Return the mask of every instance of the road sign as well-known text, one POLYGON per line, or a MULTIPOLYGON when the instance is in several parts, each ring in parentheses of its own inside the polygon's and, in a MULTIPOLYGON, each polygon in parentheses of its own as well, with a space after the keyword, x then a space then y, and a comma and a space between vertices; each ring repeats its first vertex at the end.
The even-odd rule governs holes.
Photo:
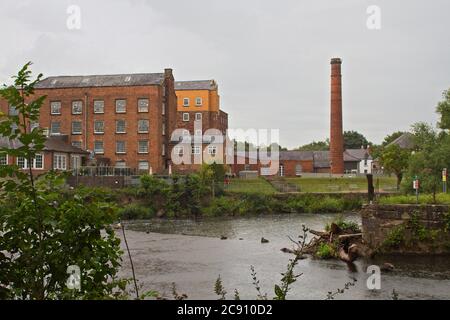
POLYGON ((413 182, 413 188, 414 190, 418 190, 420 186, 419 180, 417 179, 416 178, 413 182))
POLYGON ((442 181, 445 182, 447 181, 447 168, 444 168, 442 172, 442 181))

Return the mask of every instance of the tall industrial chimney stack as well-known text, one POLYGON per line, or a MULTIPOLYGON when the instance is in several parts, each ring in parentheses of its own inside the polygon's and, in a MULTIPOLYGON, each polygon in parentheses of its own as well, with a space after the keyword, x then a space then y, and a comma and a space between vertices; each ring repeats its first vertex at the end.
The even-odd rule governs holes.
POLYGON ((330 156, 331 174, 344 174, 344 161, 343 157, 344 147, 343 132, 342 109, 341 71, 341 66, 342 62, 340 58, 331 58, 331 110, 330 143, 330 156))

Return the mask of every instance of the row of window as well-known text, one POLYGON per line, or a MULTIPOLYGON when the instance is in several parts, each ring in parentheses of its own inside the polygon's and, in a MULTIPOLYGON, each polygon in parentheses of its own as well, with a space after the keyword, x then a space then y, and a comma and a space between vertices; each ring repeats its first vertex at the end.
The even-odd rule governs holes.
MULTIPOLYGON (((149 112, 149 108, 150 104, 149 99, 145 98, 137 99, 137 112, 142 113, 149 112)), ((127 113, 127 99, 115 99, 115 113, 127 113)), ((74 115, 79 115, 83 113, 83 100, 76 100, 72 101, 71 112, 74 115)), ((50 101, 50 113, 53 115, 61 115, 62 111, 62 106, 61 101, 50 101)), ((94 114, 101 114, 105 113, 105 105, 104 100, 94 100, 93 109, 94 114)), ((165 103, 163 103, 161 112, 164 116, 165 113, 165 103)), ((14 107, 10 107, 10 112, 16 112, 14 107)))
MULTIPOLYGON (((174 153, 180 156, 183 156, 184 154, 185 147, 183 146, 175 146, 174 149, 174 153)), ((191 150, 191 154, 196 155, 200 155, 202 150, 200 146, 193 145, 191 150)), ((207 151, 209 155, 213 155, 213 156, 217 154, 217 146, 208 146, 207 151)))
MULTIPOLYGON (((138 153, 141 154, 145 154, 149 153, 149 140, 138 140, 138 153)), ((126 141, 116 141, 116 145, 115 152, 118 154, 127 154, 126 141)), ((94 140, 94 153, 97 154, 104 154, 104 142, 100 140, 96 140, 95 142, 94 140)), ((75 141, 71 143, 73 144, 71 145, 77 146, 78 142, 81 146, 81 142, 75 141)))
MULTIPOLYGON (((143 119, 139 119, 137 129, 138 133, 149 133, 149 120, 143 119)), ((103 120, 94 120, 94 134, 104 134, 105 124, 103 120)), ((123 134, 127 132, 126 120, 116 120, 116 125, 115 132, 118 133, 123 134)), ((82 134, 82 121, 72 121, 71 126, 71 130, 72 134, 82 134)), ((50 133, 56 135, 61 133, 61 122, 55 121, 51 122, 50 129, 50 133)), ((162 135, 165 135, 165 123, 162 123, 162 135)))
MULTIPOLYGON (((182 116, 183 121, 188 122, 190 119, 190 114, 188 113, 183 113, 182 116)), ((202 113, 195 113, 195 120, 197 121, 201 121, 202 119, 202 113)))
MULTIPOLYGON (((202 98, 198 97, 196 97, 195 100, 195 106, 199 107, 203 105, 202 100, 202 98)), ((189 107, 190 105, 190 98, 183 98, 183 106, 185 107, 189 107)))
MULTIPOLYGON (((31 168, 37 170, 44 169, 44 158, 43 154, 36 154, 34 158, 32 159, 31 168)), ((28 161, 25 157, 17 157, 16 159, 16 163, 19 168, 24 169, 29 169, 30 167, 28 161)), ((0 165, 8 165, 8 155, 0 155, 0 165)))
MULTIPOLYGON (((148 171, 150 167, 149 162, 145 160, 141 160, 139 161, 138 162, 138 169, 140 170, 144 170, 148 171)), ((118 168, 126 168, 126 162, 122 160, 120 160, 115 162, 115 167, 118 168)))

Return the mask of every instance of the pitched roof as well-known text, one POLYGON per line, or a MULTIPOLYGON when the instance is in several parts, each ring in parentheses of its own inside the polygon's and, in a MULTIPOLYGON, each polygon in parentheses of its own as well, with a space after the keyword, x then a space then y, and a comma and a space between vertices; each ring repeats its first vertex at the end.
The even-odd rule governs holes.
MULTIPOLYGON (((51 151, 68 153, 81 154, 88 154, 89 152, 77 147, 71 145, 68 141, 68 137, 65 135, 60 135, 58 136, 49 136, 46 140, 44 144, 44 151, 51 151)), ((0 147, 15 149, 20 147, 24 145, 19 141, 17 139, 11 140, 5 137, 0 136, 0 147)))
POLYGON ((63 152, 70 153, 85 154, 90 153, 80 148, 76 147, 72 145, 68 142, 68 137, 65 135, 60 135, 56 136, 49 136, 45 142, 45 145, 44 150, 49 151, 63 152))
POLYGON ((175 90, 216 90, 218 87, 217 83, 213 80, 199 80, 195 81, 176 81, 175 84, 175 90))
POLYGON ((279 154, 279 159, 280 161, 287 160, 312 160, 313 158, 313 151, 280 151, 279 154))
POLYGON ((136 74, 127 74, 105 75, 68 76, 57 76, 45 78, 35 85, 35 89, 41 89, 66 88, 100 87, 132 86, 153 85, 161 85, 164 80, 164 73, 140 73, 136 74))
POLYGON ((414 135, 411 133, 408 132, 404 133, 396 139, 387 145, 389 146, 395 144, 399 146, 400 148, 405 149, 413 149, 415 146, 414 135))
POLYGON ((344 161, 353 162, 358 162, 367 158, 368 160, 372 160, 372 158, 370 155, 368 150, 366 149, 361 148, 359 149, 346 149, 344 152, 344 161))

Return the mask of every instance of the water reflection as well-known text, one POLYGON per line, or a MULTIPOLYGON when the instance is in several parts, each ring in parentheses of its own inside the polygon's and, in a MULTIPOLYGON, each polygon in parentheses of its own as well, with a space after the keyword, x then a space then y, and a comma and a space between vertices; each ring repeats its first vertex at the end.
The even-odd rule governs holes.
MULTIPOLYGON (((292 245, 287 236, 296 237, 301 233, 302 224, 318 231, 337 216, 333 214, 291 214, 227 219, 175 220, 154 220, 133 222, 127 225, 128 236, 139 280, 144 287, 170 292, 171 283, 176 282, 179 290, 187 293, 192 299, 214 299, 213 286, 219 273, 229 293, 236 288, 240 291, 242 298, 256 298, 255 289, 251 286, 250 265, 254 265, 263 289, 268 293, 269 297, 273 295, 273 284, 279 283, 280 275, 286 268, 290 255, 279 250, 292 245), (269 243, 261 244, 261 237, 268 239, 269 243), (228 240, 220 240, 220 236, 226 236, 228 240)), ((337 298, 350 299, 390 299, 393 288, 398 292, 401 299, 450 299, 450 257, 379 257, 372 261, 362 260, 357 261, 352 270, 341 261, 308 259, 301 260, 295 272, 303 273, 290 292, 290 299, 324 299, 328 291, 335 291, 353 278, 358 280, 356 285, 337 298), (381 290, 373 291, 367 289, 366 282, 369 275, 364 272, 370 264, 381 265, 386 262, 392 263, 396 268, 392 272, 382 273, 381 290)), ((360 223, 360 218, 354 214, 347 214, 346 218, 360 223)), ((121 273, 126 277, 130 271, 126 260, 121 273)))

